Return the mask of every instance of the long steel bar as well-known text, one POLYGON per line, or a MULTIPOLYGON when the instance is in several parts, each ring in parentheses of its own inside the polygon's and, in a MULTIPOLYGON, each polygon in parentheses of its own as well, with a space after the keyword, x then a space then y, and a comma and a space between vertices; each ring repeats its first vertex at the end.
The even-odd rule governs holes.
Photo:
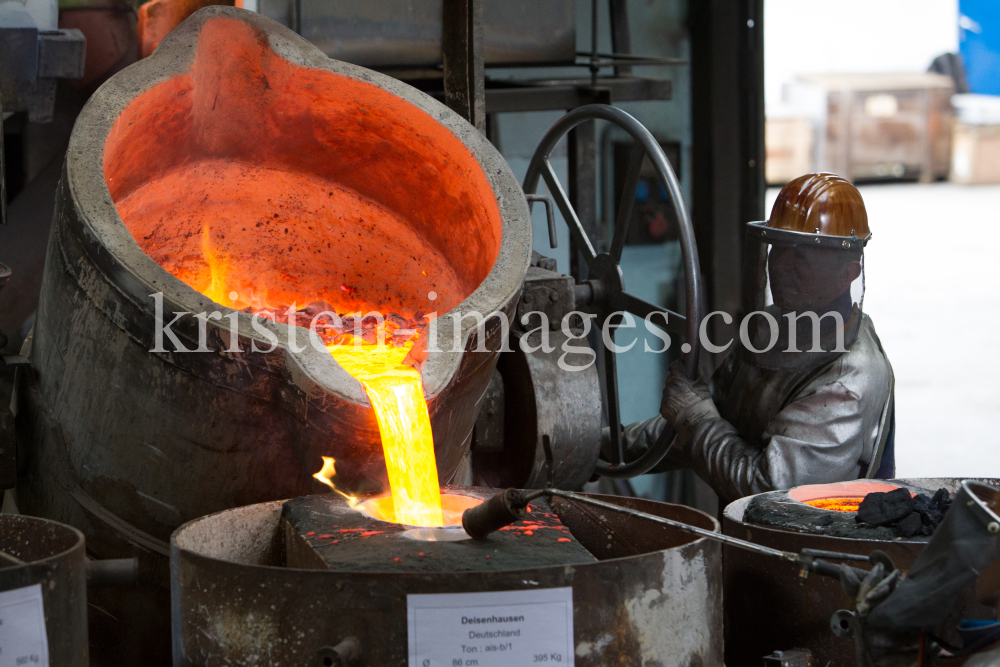
POLYGON ((592 498, 572 492, 555 489, 543 489, 522 495, 525 503, 543 496, 556 496, 618 512, 631 516, 655 522, 735 547, 766 555, 777 557, 787 561, 802 564, 805 560, 798 554, 766 547, 678 521, 661 517, 592 498))
MULTIPOLYGON (((543 496, 557 496, 662 524, 734 547, 764 555, 773 556, 798 565, 803 573, 814 572, 822 576, 840 579, 842 568, 820 558, 874 562, 878 561, 877 552, 869 557, 846 553, 820 550, 804 549, 801 554, 771 548, 680 522, 624 507, 571 492, 551 488, 522 494, 522 501, 526 503, 533 499, 543 496)), ((852 568, 859 577, 863 578, 868 572, 856 568, 852 568)))

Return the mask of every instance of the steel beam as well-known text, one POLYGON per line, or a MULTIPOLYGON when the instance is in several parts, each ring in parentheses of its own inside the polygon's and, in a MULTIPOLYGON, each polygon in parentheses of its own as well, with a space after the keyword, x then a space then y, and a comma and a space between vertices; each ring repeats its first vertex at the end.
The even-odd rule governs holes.
POLYGON ((484 64, 483 16, 484 0, 444 0, 443 9, 442 47, 444 78, 444 100, 449 107, 464 117, 482 133, 486 133, 486 110, 484 64))

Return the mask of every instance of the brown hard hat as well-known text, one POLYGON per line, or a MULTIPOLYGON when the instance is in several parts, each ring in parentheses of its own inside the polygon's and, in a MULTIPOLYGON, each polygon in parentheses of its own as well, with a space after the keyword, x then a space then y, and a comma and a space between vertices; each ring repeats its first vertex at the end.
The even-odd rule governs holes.
POLYGON ((812 173, 795 179, 784 186, 776 199, 766 226, 770 228, 826 236, 868 238, 870 234, 866 210, 860 193, 854 185, 839 176, 829 173, 812 173))

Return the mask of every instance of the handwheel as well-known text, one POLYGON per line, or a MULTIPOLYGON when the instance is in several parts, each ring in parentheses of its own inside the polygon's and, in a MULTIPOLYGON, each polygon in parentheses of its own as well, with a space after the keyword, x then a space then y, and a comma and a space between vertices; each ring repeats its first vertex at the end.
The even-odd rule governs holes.
MULTIPOLYGON (((534 153, 525 177, 523 189, 527 195, 535 194, 540 178, 545 182, 568 226, 572 239, 586 262, 588 278, 580 284, 589 285, 590 300, 581 303, 597 314, 600 324, 613 317, 609 333, 614 341, 614 328, 623 318, 623 310, 645 319, 651 313, 664 313, 663 323, 653 322, 666 331, 683 336, 686 342, 681 346, 685 368, 690 377, 696 377, 699 351, 698 329, 701 318, 701 283, 698 255, 691 221, 685 206, 676 176, 659 144, 645 127, 629 114, 615 107, 595 104, 581 107, 569 112, 549 130, 534 153), (627 131, 635 141, 630 159, 609 252, 597 253, 557 177, 549 159, 552 150, 569 131, 583 122, 598 119, 608 121, 627 131), (620 262, 631 219, 632 209, 644 156, 649 157, 671 201, 680 225, 679 231, 685 279, 686 316, 649 303, 625 291, 620 262)), ((606 407, 614 461, 598 460, 597 473, 608 477, 625 478, 646 473, 660 461, 669 449, 670 441, 658 442, 634 462, 625 463, 620 424, 615 352, 607 347, 604 352, 605 371, 606 407)))

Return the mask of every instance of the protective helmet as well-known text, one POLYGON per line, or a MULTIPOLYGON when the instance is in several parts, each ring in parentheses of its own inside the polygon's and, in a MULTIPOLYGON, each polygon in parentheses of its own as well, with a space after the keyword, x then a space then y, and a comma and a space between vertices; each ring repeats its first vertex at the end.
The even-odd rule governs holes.
MULTIPOLYGON (((812 243, 829 244, 847 249, 860 240, 863 246, 871 236, 866 210, 860 193, 854 185, 837 175, 826 173, 817 173, 802 176, 790 182, 782 188, 773 206, 769 221, 749 223, 751 228, 764 226, 771 229, 806 234, 815 237, 812 243)), ((790 241, 795 242, 795 237, 789 237, 790 241)))
POLYGON ((843 352, 855 339, 860 325, 864 290, 863 250, 871 236, 865 206, 859 191, 847 180, 828 172, 803 175, 784 186, 777 197, 768 220, 748 223, 745 248, 744 307, 746 313, 758 312, 749 327, 755 363, 766 367, 785 368, 822 363, 843 352), (759 353, 771 341, 777 341, 766 353, 759 353), (805 351, 824 354, 793 354, 805 351))

